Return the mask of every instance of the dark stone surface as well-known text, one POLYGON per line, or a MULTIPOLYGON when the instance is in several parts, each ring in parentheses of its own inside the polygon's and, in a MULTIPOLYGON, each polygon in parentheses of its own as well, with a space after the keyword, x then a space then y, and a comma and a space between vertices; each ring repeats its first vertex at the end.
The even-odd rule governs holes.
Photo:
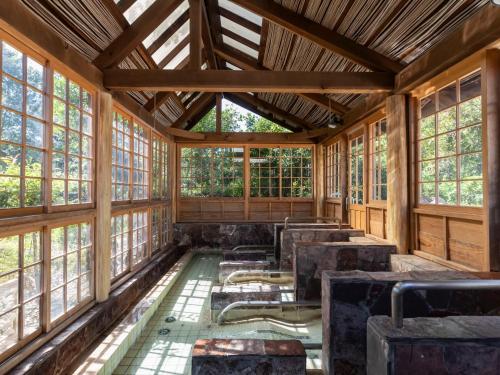
POLYGON ((298 242, 294 244, 293 266, 294 278, 294 287, 296 295, 296 299, 300 301, 307 300, 317 300, 321 299, 321 276, 323 271, 343 271, 358 270, 375 272, 380 271, 390 271, 390 255, 396 251, 396 247, 393 245, 370 243, 371 244, 344 242, 298 242))
MULTIPOLYGON (((474 274, 456 271, 422 271, 395 273, 391 272, 365 272, 359 271, 335 272, 325 271, 322 276, 323 351, 323 368, 326 374, 366 374, 366 326, 368 318, 375 315, 390 315, 390 297, 392 288, 396 282, 404 280, 445 280, 471 278, 477 278, 474 274)), ((413 291, 405 294, 404 299, 405 317, 440 317, 454 315, 500 315, 500 291, 413 291)))
POLYGON ((389 317, 381 316, 368 318, 367 333, 367 375, 409 375, 432 374, 458 374, 497 375, 500 371, 500 316, 472 317, 462 316, 442 318, 423 318, 405 319, 403 328, 397 329, 393 326, 389 317))
POLYGON ((225 339, 199 339, 194 346, 192 356, 192 375, 297 375, 306 375, 306 354, 302 343, 297 340, 261 340, 253 339, 247 340, 225 339))
POLYGON ((281 301, 281 295, 279 286, 263 284, 263 285, 251 284, 247 285, 213 286, 211 293, 211 310, 221 310, 233 302, 242 301, 281 301))
POLYGON ((230 250, 226 250, 222 252, 224 261, 264 261, 268 258, 265 250, 249 250, 234 252, 230 250))
POLYGON ((35 352, 11 371, 10 374, 68 374, 76 364, 80 356, 86 352, 97 339, 109 329, 123 316, 131 309, 139 298, 165 274, 179 258, 183 253, 178 249, 170 248, 132 278, 113 291, 107 301, 96 305, 35 352))
MULTIPOLYGON (((330 223, 289 223, 288 226, 289 229, 301 229, 305 228, 312 229, 338 229, 340 224, 330 223)), ((281 233, 284 228, 284 223, 275 223, 274 226, 274 247, 275 257, 276 261, 279 261, 281 256, 281 233)), ((346 229, 352 228, 347 224, 341 224, 341 228, 346 229)))
POLYGON ((223 283, 226 278, 232 273, 236 271, 253 270, 268 270, 272 268, 273 264, 269 261, 224 261, 219 264, 219 282, 223 283))
POLYGON ((281 235, 281 247, 280 270, 292 270, 293 256, 293 244, 297 242, 348 242, 350 237, 364 237, 364 230, 344 229, 340 230, 336 229, 320 229, 301 228, 297 229, 290 229, 282 230, 281 235))
POLYGON ((190 248, 199 250, 222 249, 231 249, 236 246, 243 245, 273 245, 273 223, 244 223, 238 224, 216 223, 177 223, 172 226, 174 226, 174 244, 181 247, 190 248))

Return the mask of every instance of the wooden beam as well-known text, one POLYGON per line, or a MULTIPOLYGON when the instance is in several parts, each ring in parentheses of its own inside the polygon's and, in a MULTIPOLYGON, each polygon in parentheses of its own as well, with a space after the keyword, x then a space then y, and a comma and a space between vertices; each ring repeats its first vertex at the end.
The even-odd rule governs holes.
POLYGON ((171 135, 176 137, 180 137, 185 139, 198 140, 205 140, 206 138, 204 134, 196 132, 192 132, 187 130, 177 128, 169 127, 165 129, 165 132, 171 135))
POLYGON ((389 91, 393 90, 393 75, 389 73, 347 72, 320 72, 260 71, 232 71, 228 70, 220 71, 178 71, 139 69, 130 70, 120 69, 111 69, 105 71, 104 81, 105 87, 113 90, 130 91, 138 90, 147 91, 189 91, 212 92, 259 92, 292 93, 365 93, 389 91))
POLYGON ((216 104, 215 96, 209 101, 207 101, 205 105, 201 107, 199 111, 190 118, 187 124, 184 128, 184 130, 192 130, 208 113, 209 112, 214 109, 214 107, 216 104))
POLYGON ((303 128, 292 125, 277 117, 270 112, 265 112, 262 107, 258 107, 251 103, 233 95, 229 93, 230 94, 225 94, 225 98, 233 103, 242 107, 270 121, 275 123, 280 126, 292 132, 299 132, 303 128))
POLYGON ((123 13, 131 7, 137 0, 119 0, 116 4, 120 11, 123 13))
POLYGON ((300 15, 272 1, 262 0, 233 0, 233 2, 300 36, 310 40, 324 48, 339 54, 363 66, 375 71, 386 71, 395 73, 400 71, 403 67, 401 64, 377 52, 359 44, 350 39, 300 15))
MULTIPOLYGON (((238 67, 243 70, 269 70, 256 62, 256 60, 245 54, 229 46, 219 46, 214 49, 215 53, 228 62, 238 67)), ((323 109, 330 110, 330 105, 327 97, 319 94, 309 93, 297 93, 297 95, 310 102, 323 108, 323 109)), ((342 114, 349 111, 350 108, 341 104, 334 100, 331 100, 331 107, 332 111, 342 114)))
POLYGON ((182 0, 165 0, 161 1, 156 1, 140 15, 135 22, 122 32, 94 61, 95 65, 102 69, 113 67, 120 63, 126 57, 152 32, 164 21, 167 16, 181 4, 182 0))
POLYGON ((252 49, 258 52, 260 48, 260 46, 246 38, 242 35, 236 33, 226 28, 222 27, 222 34, 227 36, 244 45, 251 49, 252 49))
POLYGON ((214 52, 214 43, 211 31, 208 13, 205 5, 205 1, 202 1, 202 18, 203 16, 202 25, 202 34, 204 47, 207 54, 207 64, 210 69, 218 69, 218 65, 215 53, 214 52))
POLYGON ((190 69, 197 70, 201 70, 202 60, 202 9, 201 0, 189 0, 190 8, 189 6, 190 22, 190 30, 189 34, 190 40, 190 61, 189 63, 190 69))
POLYGON ((465 21, 461 24, 449 35, 437 44, 429 51, 418 58, 397 74, 395 81, 395 88, 397 93, 406 93, 476 52, 495 43, 500 39, 500 7, 494 5, 489 3, 480 9, 476 14, 465 21))
POLYGON ((387 93, 379 93, 366 96, 362 100, 356 107, 345 113, 344 118, 344 127, 348 127, 353 125, 359 122, 364 118, 369 116, 378 110, 385 107, 386 103, 387 93))
POLYGON ((254 107, 259 108, 272 114, 274 118, 282 119, 284 122, 294 126, 295 127, 301 129, 315 129, 315 127, 303 120, 267 102, 247 93, 233 93, 232 96, 236 97, 253 105, 254 107))
POLYGON ((221 94, 217 94, 216 97, 216 133, 222 133, 222 96, 221 94))
MULTIPOLYGON (((191 37, 187 36, 179 42, 158 64, 158 68, 162 69, 174 58, 188 45, 190 41, 190 38, 191 37)), ((190 61, 192 60, 189 60, 189 65, 187 66, 190 66, 190 61)))
POLYGON ((297 133, 291 134, 287 137, 290 139, 298 140, 299 139, 308 139, 317 138, 317 137, 326 135, 332 133, 332 129, 326 128, 319 128, 312 130, 299 132, 297 133))
POLYGON ((220 16, 224 17, 230 20, 255 33, 260 35, 262 30, 261 26, 258 25, 250 21, 245 18, 238 15, 229 10, 226 9, 222 7, 220 7, 220 16))
POLYGON ((111 212, 112 190, 112 152, 113 101, 110 94, 102 91, 99 94, 99 120, 97 123, 97 134, 96 153, 97 157, 96 172, 96 181, 100 181, 96 186, 96 247, 95 251, 96 261, 96 302, 102 302, 108 299, 111 285, 110 265, 111 253, 111 212))
MULTIPOLYGON (((236 132, 217 134, 213 132, 206 132, 204 133, 198 133, 204 135, 206 138, 198 143, 216 143, 220 144, 229 143, 263 144, 314 144, 313 140, 304 138, 298 139, 291 139, 290 136, 296 133, 266 133, 244 132, 236 133, 236 132)), ((175 140, 180 143, 192 143, 193 141, 179 137, 175 140)))
POLYGON ((173 128, 184 128, 187 123, 204 107, 210 102, 215 100, 214 94, 208 93, 204 93, 195 101, 192 104, 179 118, 175 123, 170 126, 173 128))
POLYGON ((486 271, 500 272, 500 172, 499 168, 500 162, 500 50, 487 50, 481 73, 482 77, 483 103, 483 114, 486 120, 486 126, 483 126, 483 143, 486 147, 486 152, 483 153, 484 198, 484 214, 485 218, 484 225, 485 229, 486 261, 482 263, 488 266, 486 271))
POLYGON ((407 112, 407 99, 405 95, 394 95, 387 98, 387 162, 387 238, 396 245, 399 254, 407 254, 410 248, 409 233, 410 212, 408 174, 409 167, 408 158, 408 122, 409 116, 407 112))

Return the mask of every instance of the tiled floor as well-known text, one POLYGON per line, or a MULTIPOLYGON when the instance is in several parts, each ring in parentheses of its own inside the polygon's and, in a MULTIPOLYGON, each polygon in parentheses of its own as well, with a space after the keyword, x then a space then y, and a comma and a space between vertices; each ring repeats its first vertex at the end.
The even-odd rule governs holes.
MULTIPOLYGON (((219 256, 213 255, 199 255, 193 259, 164 300, 156 313, 146 327, 137 341, 128 352, 114 373, 119 374, 158 374, 167 375, 191 373, 191 352, 194 342, 199 338, 251 338, 274 339, 288 339, 299 336, 303 342, 321 342, 321 321, 318 319, 306 325, 298 325, 283 324, 266 321, 260 321, 220 326, 210 321, 210 291, 212 286, 217 280, 218 264, 221 260, 219 256), (177 319, 173 322, 169 323, 164 320, 171 315, 177 319)), ((320 369, 320 351, 308 351, 308 369, 320 369)))

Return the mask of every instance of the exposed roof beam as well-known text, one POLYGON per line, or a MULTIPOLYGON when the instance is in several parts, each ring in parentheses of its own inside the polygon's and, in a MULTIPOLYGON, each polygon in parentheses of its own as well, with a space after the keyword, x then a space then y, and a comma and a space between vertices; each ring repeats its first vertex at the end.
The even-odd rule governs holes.
POLYGON ((377 52, 359 44, 348 38, 277 4, 273 1, 261 0, 231 0, 235 3, 302 37, 310 40, 325 48, 352 60, 357 63, 375 71, 399 72, 403 67, 401 64, 377 52))
POLYGON ((136 21, 127 28, 94 60, 94 64, 101 68, 109 68, 115 66, 119 63, 135 49, 152 32, 164 21, 167 16, 181 4, 182 0, 163 0, 161 1, 156 1, 139 16, 136 21))
POLYGON ((184 129, 186 130, 190 130, 194 127, 204 118, 206 114, 214 108, 215 104, 215 96, 214 98, 206 103, 197 113, 193 115, 187 124, 184 129))
POLYGON ((190 60, 189 65, 190 69, 197 70, 201 70, 202 60, 202 21, 203 23, 202 14, 202 7, 201 0, 189 0, 190 24, 190 30, 189 34, 190 42, 190 60))
POLYGON ((180 137, 185 139, 200 140, 205 140, 206 136, 204 134, 195 132, 191 132, 187 130, 177 128, 169 127, 165 129, 166 133, 171 135, 173 136, 180 137))
POLYGON ((212 70, 188 71, 157 70, 143 69, 111 69, 104 71, 104 86, 110 89, 120 91, 132 91, 136 90, 151 91, 188 91, 211 92, 263 92, 286 93, 368 93, 394 90, 394 77, 391 73, 371 72, 301 72, 279 71, 233 71, 229 70, 217 71, 212 70))
POLYGON ((189 44, 190 40, 189 35, 188 35, 175 46, 158 64, 158 68, 162 69, 174 58, 189 44))
POLYGON ((214 52, 214 43, 211 32, 209 18, 207 10, 205 5, 205 1, 202 1, 202 14, 203 18, 202 23, 202 32, 204 47, 207 54, 207 63, 209 68, 214 69, 218 69, 218 65, 216 56, 214 52))
POLYGON ((282 127, 293 132, 299 132, 305 129, 300 126, 293 125, 277 117, 269 111, 265 111, 262 107, 258 107, 252 102, 247 100, 246 101, 244 97, 240 97, 230 93, 223 95, 226 99, 266 119, 277 124, 282 127))
POLYGON ((261 32, 261 26, 258 25, 222 7, 220 7, 220 15, 258 34, 262 33, 261 32))
POLYGON ((137 0, 119 0, 116 4, 117 6, 120 10, 123 13, 131 7, 137 0))
POLYGON ((188 124, 192 118, 198 114, 202 109, 210 103, 213 102, 213 105, 215 105, 215 95, 210 93, 204 93, 194 102, 192 104, 179 118, 176 122, 171 125, 174 128, 186 128, 186 124, 188 124))
POLYGON ((265 101, 260 99, 253 95, 246 93, 233 93, 231 96, 251 104, 257 108, 261 108, 264 112, 268 112, 272 114, 274 118, 281 119, 286 123, 304 129, 314 129, 315 127, 303 120, 265 101))
MULTIPOLYGON (((258 64, 253 58, 229 46, 227 47, 218 47, 214 50, 220 57, 243 70, 269 70, 258 64)), ((334 100, 329 101, 327 97, 319 94, 309 93, 297 93, 297 95, 327 110, 330 110, 330 105, 332 110, 341 114, 342 114, 350 110, 350 108, 341 104, 334 100)))

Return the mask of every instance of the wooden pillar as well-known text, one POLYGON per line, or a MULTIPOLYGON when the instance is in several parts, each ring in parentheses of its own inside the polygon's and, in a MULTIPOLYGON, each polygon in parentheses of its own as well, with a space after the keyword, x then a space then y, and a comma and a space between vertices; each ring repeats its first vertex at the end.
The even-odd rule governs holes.
POLYGON ((485 58, 483 63, 482 76, 483 115, 485 119, 485 126, 483 126, 483 148, 486 148, 483 157, 487 160, 483 163, 484 183, 484 204, 486 248, 485 270, 500 272, 500 168, 500 53, 500 49, 486 50, 485 58))
POLYGON ((222 96, 221 94, 217 94, 216 97, 216 132, 217 134, 221 134, 222 132, 222 96))
POLYGON ((409 247, 409 210, 408 157, 408 120, 407 99, 405 95, 394 95, 386 98, 388 147, 387 149, 387 239, 397 245, 398 253, 403 254, 408 253, 409 247))
POLYGON ((95 232, 96 298, 97 302, 105 301, 108 298, 110 290, 110 270, 111 248, 111 215, 112 185, 111 187, 112 141, 113 103, 111 94, 106 92, 100 92, 99 99, 97 131, 96 156, 96 228, 95 232))
POLYGON ((341 163, 340 168, 341 178, 340 176, 341 192, 341 207, 342 223, 349 223, 348 206, 348 152, 349 154, 348 145, 348 139, 346 134, 342 134, 339 140, 340 144, 340 153, 341 157, 340 161, 341 163))
POLYGON ((324 161, 325 155, 325 145, 317 144, 315 148, 314 171, 314 181, 315 191, 314 195, 315 203, 315 216, 326 216, 325 205, 325 165, 324 161))
POLYGON ((202 63, 202 7, 201 0, 189 0, 190 8, 189 12, 190 18, 190 48, 189 65, 191 69, 196 70, 200 70, 202 63))

